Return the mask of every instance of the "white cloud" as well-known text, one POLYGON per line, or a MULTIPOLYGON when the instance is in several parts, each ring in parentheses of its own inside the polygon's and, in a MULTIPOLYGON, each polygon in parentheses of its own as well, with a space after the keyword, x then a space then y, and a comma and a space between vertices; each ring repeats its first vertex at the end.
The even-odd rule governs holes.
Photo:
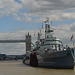
MULTIPOLYGON (((55 29, 54 32, 54 36, 55 36, 59 39, 66 45, 67 44, 71 47, 72 47, 72 43, 73 44, 71 40, 70 42, 70 39, 73 33, 74 37, 75 40, 75 29, 74 31, 75 27, 75 23, 71 24, 58 25, 57 27, 55 26, 53 26, 50 28, 55 29)), ((2 39, 6 40, 4 39, 10 39, 8 40, 13 39, 15 40, 16 39, 25 39, 25 37, 28 33, 29 31, 30 35, 31 33, 32 39, 33 44, 37 39, 37 33, 41 31, 37 29, 32 29, 34 30, 22 30, 15 32, 5 32, 7 33, 0 32, 0 41, 2 39), (35 37, 34 35, 35 33, 35 37)), ((26 49, 25 44, 21 43, 16 44, 18 43, 10 44, 11 43, 7 44, 8 43, 4 44, 1 43, 0 46, 0 53, 4 53, 3 52, 7 54, 23 54, 25 53, 25 47, 26 49), (9 52, 10 50, 10 53, 9 52)), ((44 35, 44 29, 42 29, 41 32, 42 32, 42 36, 41 36, 43 39, 44 35)))
POLYGON ((66 10, 70 10, 71 11, 75 10, 75 1, 73 0, 67 0, 69 1, 61 0, 19 0, 19 2, 14 0, 0 0, 0 16, 9 16, 11 14, 15 17, 13 18, 19 21, 23 21, 22 20, 26 22, 31 22, 35 21, 38 22, 38 19, 33 20, 33 17, 39 17, 39 19, 42 18, 47 17, 47 16, 51 18, 52 20, 53 18, 57 21, 58 20, 71 19, 75 19, 75 15, 74 17, 75 13, 75 11, 73 12, 65 12, 66 10), (27 10, 23 12, 19 10, 27 10), (20 2, 22 3, 19 3, 20 2))
MULTIPOLYGON (((13 15, 14 19, 19 20, 17 21, 29 22, 33 22, 37 23, 38 22, 45 21, 46 17, 47 17, 51 18, 49 19, 55 21, 68 20, 72 20, 74 19, 75 21, 75 0, 67 0, 69 1, 61 0, 18 0, 22 2, 20 3, 14 0, 0 0, 0 17, 4 16, 8 16, 13 15), (21 11, 22 10, 24 11, 21 11)), ((55 35, 59 38, 65 43, 70 44, 68 45, 72 45, 72 42, 70 40, 71 35, 74 34, 75 36, 75 23, 70 24, 58 25, 57 27, 55 26, 53 27, 57 30, 55 30, 55 35)), ((34 32, 35 30, 19 30, 21 31, 13 32, 5 32, 7 33, 0 32, 0 39, 25 39, 25 35, 29 32, 31 33, 33 37, 33 39, 31 40, 36 40, 37 35, 35 36, 33 36, 34 34, 34 32)), ((35 32, 36 35, 38 31, 36 28, 36 34, 35 32)), ((21 50, 21 46, 19 44, 19 46, 21 50)), ((18 29, 20 29, 19 27, 18 29)))
POLYGON ((54 35, 58 38, 62 40, 61 41, 65 44, 68 44, 71 48, 73 43, 70 39, 73 33, 74 37, 73 39, 75 39, 75 29, 74 31, 75 27, 75 23, 71 24, 58 25, 56 28, 54 25, 55 33, 54 35))
POLYGON ((19 12, 19 11, 22 7, 22 5, 18 3, 13 0, 0 0, 0 16, 7 16, 11 14, 19 12))
MULTIPOLYGON (((25 50, 26 48, 25 43, 0 43, 0 53, 11 54, 9 55, 16 54, 25 54, 26 51, 25 50)), ((36 39, 36 37, 37 35, 34 36, 34 32, 35 34, 34 30, 20 30, 22 31, 12 32, 5 32, 7 33, 3 32, 0 32, 0 40, 19 40, 17 39, 21 40, 25 40, 25 37, 28 33, 29 31, 32 36, 32 39, 33 43, 36 39)), ((38 31, 36 28, 36 35, 38 31)))

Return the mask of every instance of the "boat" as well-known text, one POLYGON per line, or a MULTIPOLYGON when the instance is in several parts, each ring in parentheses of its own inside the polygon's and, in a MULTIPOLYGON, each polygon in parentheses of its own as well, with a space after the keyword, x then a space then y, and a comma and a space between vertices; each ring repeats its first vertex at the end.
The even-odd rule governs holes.
MULTIPOLYGON (((74 49, 69 47, 64 47, 62 41, 61 43, 60 39, 58 39, 55 37, 53 35, 54 31, 53 33, 54 30, 52 30, 49 24, 49 22, 47 22, 45 25, 45 38, 44 39, 40 39, 40 35, 38 32, 38 40, 36 42, 36 47, 31 51, 26 54, 25 60, 22 61, 26 64, 28 64, 32 66, 38 66, 52 68, 61 68, 74 69, 74 49)), ((46 20, 48 21, 48 19, 46 20)))

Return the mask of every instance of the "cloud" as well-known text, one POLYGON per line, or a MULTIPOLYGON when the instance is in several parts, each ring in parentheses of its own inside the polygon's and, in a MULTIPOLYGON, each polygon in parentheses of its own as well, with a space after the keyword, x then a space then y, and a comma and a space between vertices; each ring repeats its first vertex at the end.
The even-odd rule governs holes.
MULTIPOLYGON (((69 45, 71 48, 72 46, 72 41, 70 41, 70 39, 73 33, 74 36, 75 34, 75 29, 74 31, 75 27, 75 23, 71 24, 67 24, 55 26, 50 27, 53 29, 54 29, 54 36, 61 40, 65 46, 66 44, 69 45)), ((15 32, 5 32, 7 33, 0 32, 0 40, 4 39, 2 40, 9 39, 7 40, 13 39, 11 40, 15 39, 13 40, 18 39, 23 39, 24 41, 26 34, 27 36, 28 32, 31 34, 32 38, 32 42, 35 44, 36 39, 37 41, 37 35, 39 31, 40 33, 40 30, 36 29, 32 29, 34 30, 22 30, 15 32)), ((1 43, 0 44, 0 53, 13 54, 23 54, 27 51, 25 51, 26 48, 25 43, 3 43, 5 44, 1 43)), ((40 37, 43 38, 45 37, 44 30, 45 29, 41 29, 42 36, 40 37)), ((75 37, 74 38, 75 40, 75 37)))
POLYGON ((19 30, 23 30, 23 28, 21 26, 20 28, 16 28, 14 29, 15 31, 19 30))
MULTIPOLYGON (((36 28, 36 35, 34 37, 34 32, 35 34, 34 30, 22 30, 15 32, 5 32, 7 33, 3 32, 0 32, 0 40, 25 40, 26 38, 27 33, 28 34, 29 31, 32 36, 32 42, 36 42, 35 41, 37 37, 38 30, 36 28)), ((4 53, 9 55, 10 53, 10 55, 17 54, 15 55, 19 54, 22 55, 20 54, 25 54, 26 52, 26 48, 25 43, 0 43, 0 53, 4 53)))
POLYGON ((13 54, 16 55, 21 54, 19 55, 24 54, 25 54, 26 50, 25 52, 25 43, 22 44, 18 43, 0 43, 0 53, 4 54, 13 55, 13 54))
MULTIPOLYGON (((46 20, 46 17, 48 17, 51 19, 49 20, 56 21, 72 20, 75 20, 75 0, 67 0, 69 1, 61 0, 0 0, 0 17, 7 16, 8 16, 12 15, 15 20, 21 21, 27 23, 33 23, 31 24, 41 22, 46 20)), ((73 24, 64 24, 60 25, 60 24, 56 26, 53 26, 55 30, 55 34, 54 34, 55 36, 63 41, 63 43, 68 44, 71 46, 72 46, 72 41, 70 41, 70 38, 73 33, 75 36, 75 23, 71 23, 73 24)), ((15 29, 20 31, 12 32, 4 32, 6 33, 0 32, 0 39, 25 39, 25 36, 29 31, 32 36, 33 36, 32 41, 35 42, 37 38, 37 35, 34 36, 34 32, 36 35, 39 30, 35 29, 36 30, 32 29, 34 30, 20 30, 23 28, 19 28, 15 29)), ((19 51, 22 48, 20 44, 18 47, 19 47, 19 51)), ((15 49, 15 53, 16 51, 17 49, 15 49)), ((13 48, 10 46, 9 46, 9 47, 13 48)), ((17 46, 15 47, 17 48, 17 46)), ((24 52, 24 49, 23 50, 24 52)), ((12 51, 11 52, 12 54, 12 51)))
POLYGON ((13 0, 0 0, 0 16, 9 16, 11 14, 19 12, 19 11, 22 7, 22 5, 18 3, 13 0))
MULTIPOLYGON (((74 31, 75 25, 75 23, 71 24, 58 25, 56 28, 55 26, 53 27, 55 30, 55 34, 54 35, 58 38, 66 45, 67 44, 71 47, 73 47, 72 42, 70 39, 73 33, 74 36, 75 34, 75 29, 74 31)), ((75 39, 75 37, 72 38, 75 39)))
POLYGON ((17 21, 32 22, 36 22, 34 21, 39 22, 41 18, 42 18, 42 19, 46 17, 50 17, 52 21, 54 18, 57 22, 57 20, 72 19, 75 19, 75 15, 74 17, 75 13, 75 10, 74 12, 75 8, 75 1, 73 0, 67 0, 69 1, 61 0, 0 0, 0 16, 8 16, 13 15, 14 19, 19 20, 17 21), (74 11, 72 12, 64 12, 68 10, 70 11, 74 11), (39 19, 36 18, 37 16, 38 18, 39 19))
POLYGON ((71 32, 75 33, 75 24, 74 22, 71 26, 71 32))

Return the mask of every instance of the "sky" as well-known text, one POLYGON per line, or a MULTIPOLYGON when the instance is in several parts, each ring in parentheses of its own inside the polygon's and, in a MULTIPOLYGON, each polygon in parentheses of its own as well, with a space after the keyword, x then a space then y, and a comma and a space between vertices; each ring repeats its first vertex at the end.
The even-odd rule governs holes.
MULTIPOLYGON (((69 1, 63 0, 0 0, 0 40, 11 39, 25 39, 25 35, 29 32, 31 34, 32 38, 32 42, 36 42, 35 41, 37 37, 37 34, 40 30, 41 29, 42 34, 44 34, 43 32, 42 25, 42 21, 43 23, 46 19, 48 17, 50 21, 49 23, 50 25, 52 20, 52 26, 50 27, 54 29, 54 36, 55 36, 60 39, 63 43, 65 46, 66 44, 72 47, 73 45, 73 41, 70 40, 70 39, 73 33, 73 38, 75 41, 75 0, 67 0, 69 1), (33 35, 36 34, 35 36, 33 35)), ((25 52, 26 46, 25 48, 25 43, 13 43, 15 44, 0 43, 0 53, 11 54, 24 54, 25 52)), ((44 23, 43 24, 44 26, 44 23)), ((43 35, 42 36, 43 38, 43 35)))

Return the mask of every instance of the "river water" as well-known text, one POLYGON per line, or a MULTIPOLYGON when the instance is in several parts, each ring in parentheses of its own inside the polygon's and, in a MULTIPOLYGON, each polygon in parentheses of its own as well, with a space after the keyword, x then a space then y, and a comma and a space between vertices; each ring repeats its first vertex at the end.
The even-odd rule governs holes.
POLYGON ((75 75, 75 68, 73 69, 51 69, 39 67, 31 67, 27 65, 24 65, 22 62, 22 60, 17 60, 19 61, 0 61, 0 75, 75 75))

